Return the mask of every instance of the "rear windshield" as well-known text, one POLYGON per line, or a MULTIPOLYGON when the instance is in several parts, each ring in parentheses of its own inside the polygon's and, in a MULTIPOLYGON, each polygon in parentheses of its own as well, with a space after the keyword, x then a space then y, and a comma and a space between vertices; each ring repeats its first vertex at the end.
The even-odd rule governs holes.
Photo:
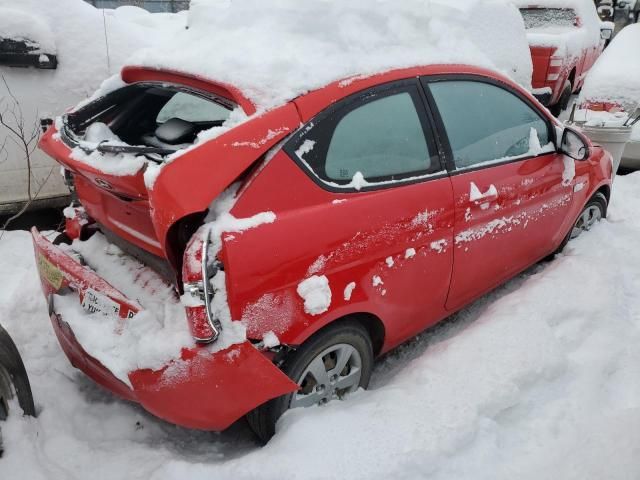
POLYGON ((90 149, 92 144, 113 145, 120 147, 135 146, 138 152, 143 154, 147 151, 163 154, 168 154, 188 146, 194 142, 201 131, 221 126, 228 119, 236 104, 227 99, 206 93, 173 86, 149 84, 136 84, 116 91, 98 100, 67 116, 66 128, 68 136, 90 149))
POLYGON ((523 17, 526 29, 532 29, 554 27, 575 27, 577 24, 577 16, 575 11, 571 9, 549 8, 524 8, 519 10, 523 17))

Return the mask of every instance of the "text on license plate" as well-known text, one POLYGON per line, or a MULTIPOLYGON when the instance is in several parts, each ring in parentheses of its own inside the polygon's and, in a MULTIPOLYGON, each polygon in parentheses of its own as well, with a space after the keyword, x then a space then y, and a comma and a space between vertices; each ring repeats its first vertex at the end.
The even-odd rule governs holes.
POLYGON ((120 312, 120 304, 114 301, 110 298, 90 288, 85 291, 82 303, 82 307, 90 313, 100 313, 106 316, 113 316, 118 317, 120 312))

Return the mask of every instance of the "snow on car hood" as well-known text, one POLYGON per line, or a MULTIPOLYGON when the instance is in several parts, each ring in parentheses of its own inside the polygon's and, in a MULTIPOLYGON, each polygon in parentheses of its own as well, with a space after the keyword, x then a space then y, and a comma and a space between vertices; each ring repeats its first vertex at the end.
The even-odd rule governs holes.
POLYGON ((516 56, 517 39, 522 38, 522 52, 527 44, 522 33, 511 34, 524 26, 516 9, 504 0, 472 0, 451 5, 445 0, 406 0, 400 3, 390 0, 315 1, 281 0, 266 2, 259 0, 228 1, 222 0, 193 0, 191 7, 188 30, 177 33, 170 48, 150 48, 138 52, 128 61, 133 65, 178 71, 233 85, 238 88, 260 109, 272 108, 308 91, 350 76, 374 74, 391 69, 418 65, 463 63, 502 70, 507 75, 516 75, 527 87, 530 77, 530 60, 527 54, 516 56))

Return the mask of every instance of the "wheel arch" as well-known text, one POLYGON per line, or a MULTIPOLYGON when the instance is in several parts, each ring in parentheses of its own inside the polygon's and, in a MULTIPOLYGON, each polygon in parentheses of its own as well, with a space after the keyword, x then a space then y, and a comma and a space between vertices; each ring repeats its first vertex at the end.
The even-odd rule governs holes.
POLYGON ((571 82, 572 88, 572 92, 575 90, 576 86, 576 72, 577 74, 576 66, 573 66, 568 76, 567 75, 567 80, 571 82))
POLYGON ((379 316, 369 312, 363 311, 345 314, 327 322, 323 322, 316 325, 316 328, 310 328, 305 331, 303 335, 298 336, 294 345, 301 345, 317 334, 329 328, 333 328, 338 324, 350 321, 355 321, 365 328, 368 333, 372 343, 374 356, 378 356, 383 350, 385 344, 386 334, 386 328, 384 323, 379 316))
MULTIPOLYGON (((604 184, 599 187, 589 199, 590 200, 594 197, 599 193, 603 194, 606 200, 607 205, 607 209, 608 211, 608 206, 610 202, 611 191, 611 187, 606 184, 604 184)), ((606 210, 605 213, 606 215, 606 210)))

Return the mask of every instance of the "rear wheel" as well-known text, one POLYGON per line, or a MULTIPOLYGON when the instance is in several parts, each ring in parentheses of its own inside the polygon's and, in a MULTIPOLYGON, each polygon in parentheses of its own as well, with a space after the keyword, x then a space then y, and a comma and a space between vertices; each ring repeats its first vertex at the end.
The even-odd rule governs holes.
POLYGON ((341 399, 360 388, 366 388, 369 382, 373 365, 373 352, 372 343, 366 329, 356 321, 344 321, 331 326, 315 335, 304 344, 288 358, 282 368, 285 373, 300 386, 298 391, 269 401, 248 414, 247 419, 249 424, 259 438, 265 443, 274 435, 276 423, 282 414, 289 409, 325 404, 334 399, 341 399))
MULTIPOLYGON (((16 396, 19 404, 25 415, 35 416, 35 408, 32 394, 27 374, 23 363, 19 353, 15 345, 6 331, 0 325, 0 420, 6 420, 10 413, 10 400, 16 396)), ((0 433, 0 457, 3 451, 1 432, 0 433)))
MULTIPOLYGON (((9 402, 14 396, 12 385, 11 378, 7 370, 0 364, 0 421, 6 420, 8 418, 9 410, 9 402)), ((0 444, 0 451, 1 449, 1 442, 0 444)))
POLYGON ((559 116, 562 112, 568 108, 569 103, 572 93, 573 87, 571 81, 567 79, 564 84, 562 92, 559 99, 557 103, 550 108, 551 113, 555 116, 559 116))

